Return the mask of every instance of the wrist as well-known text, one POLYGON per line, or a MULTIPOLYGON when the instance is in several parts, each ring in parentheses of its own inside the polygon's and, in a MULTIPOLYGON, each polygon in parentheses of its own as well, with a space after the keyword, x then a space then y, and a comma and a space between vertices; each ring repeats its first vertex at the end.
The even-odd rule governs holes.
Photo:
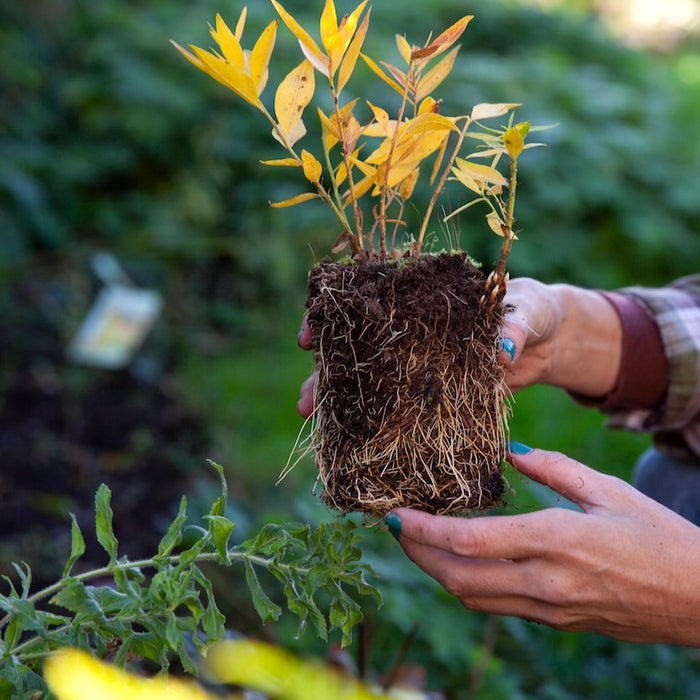
POLYGON ((550 290, 560 310, 560 323, 551 343, 549 363, 545 371, 544 382, 590 398, 606 396, 615 386, 620 366, 622 342, 622 326, 619 316, 610 302, 598 292, 564 284, 550 285, 550 290))

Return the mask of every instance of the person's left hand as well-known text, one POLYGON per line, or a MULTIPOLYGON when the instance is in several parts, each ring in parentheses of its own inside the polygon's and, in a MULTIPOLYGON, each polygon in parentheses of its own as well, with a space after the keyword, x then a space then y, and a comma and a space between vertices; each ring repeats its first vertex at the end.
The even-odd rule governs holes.
POLYGON ((396 509, 384 519, 409 557, 470 609, 502 615, 512 615, 571 631, 590 631, 633 642, 661 642, 700 646, 700 528, 638 492, 624 481, 597 472, 559 453, 533 449, 522 454, 510 453, 509 460, 525 475, 544 484, 580 506, 582 513, 559 506, 521 515, 501 515, 464 518, 431 515, 416 510, 396 509))

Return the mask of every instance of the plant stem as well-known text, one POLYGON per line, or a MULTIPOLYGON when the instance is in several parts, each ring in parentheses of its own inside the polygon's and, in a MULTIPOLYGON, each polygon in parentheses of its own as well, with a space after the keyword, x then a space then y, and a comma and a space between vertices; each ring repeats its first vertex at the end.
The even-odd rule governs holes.
POLYGON ((517 159, 511 159, 510 164, 509 193, 506 211, 506 217, 504 234, 499 259, 495 273, 495 281, 498 285, 505 280, 506 268, 506 263, 511 250, 513 241, 515 237, 513 232, 514 216, 517 182, 517 159))

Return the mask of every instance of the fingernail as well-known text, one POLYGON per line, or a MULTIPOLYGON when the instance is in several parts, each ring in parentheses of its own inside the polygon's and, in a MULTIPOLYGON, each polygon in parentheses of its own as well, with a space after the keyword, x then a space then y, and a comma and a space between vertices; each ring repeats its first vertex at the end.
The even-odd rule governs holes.
POLYGON ((514 360, 516 349, 515 343, 509 338, 503 337, 500 341, 500 349, 507 353, 510 358, 511 362, 514 360))
POLYGON ((393 513, 390 513, 385 516, 384 521, 392 536, 398 541, 400 536, 401 530, 401 521, 398 516, 393 513))
POLYGON ((508 451, 514 454, 523 455, 529 453, 532 449, 532 448, 522 443, 515 441, 510 440, 508 444, 508 451))

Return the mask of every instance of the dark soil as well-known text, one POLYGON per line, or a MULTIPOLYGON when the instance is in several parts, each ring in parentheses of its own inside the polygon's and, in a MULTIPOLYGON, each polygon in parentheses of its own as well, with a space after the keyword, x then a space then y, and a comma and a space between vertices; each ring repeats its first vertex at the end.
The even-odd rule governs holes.
POLYGON ((26 292, 26 285, 18 285, 13 306, 0 318, 0 444, 0 573, 14 575, 12 562, 26 562, 32 568, 33 588, 58 579, 70 553, 70 512, 75 514, 86 541, 87 551, 73 570, 103 566, 108 559, 94 536, 94 495, 101 482, 111 487, 115 529, 121 552, 133 559, 154 554, 161 536, 176 513, 180 497, 191 489, 194 472, 201 473, 208 442, 202 425, 178 402, 169 371, 163 366, 151 378, 130 369, 115 372, 71 366, 64 358, 64 341, 53 323, 26 292))
POLYGON ((322 262, 312 270, 309 283, 308 320, 314 335, 317 380, 313 441, 325 503, 341 511, 360 511, 380 515, 397 506, 417 507, 437 514, 489 508, 502 500, 503 482, 500 466, 504 455, 504 399, 503 370, 496 360, 503 309, 501 304, 484 304, 485 278, 464 255, 442 255, 409 260, 361 264, 322 262))

